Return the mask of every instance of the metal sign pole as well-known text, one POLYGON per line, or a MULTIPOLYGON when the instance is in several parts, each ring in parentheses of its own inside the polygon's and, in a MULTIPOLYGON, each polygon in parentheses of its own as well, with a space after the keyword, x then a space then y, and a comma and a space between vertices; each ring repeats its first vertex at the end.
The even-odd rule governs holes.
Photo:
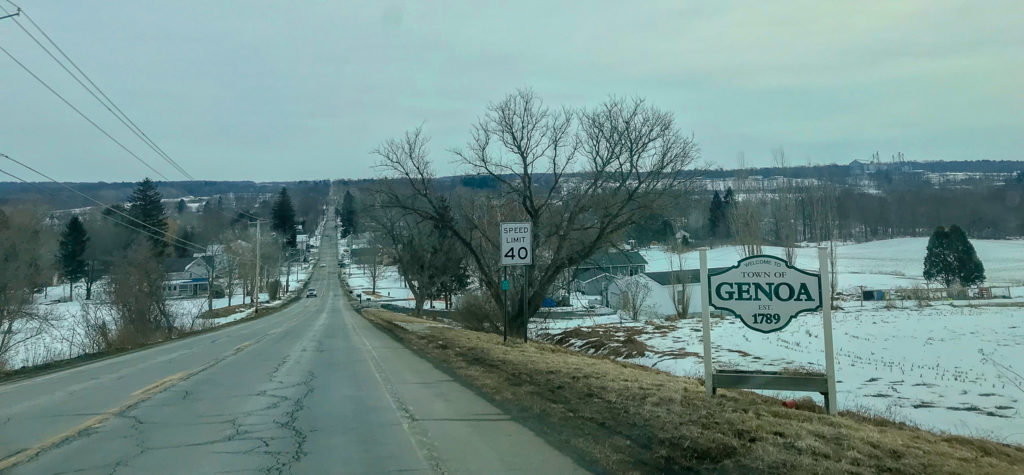
POLYGON ((524 331, 523 335, 525 344, 528 340, 528 325, 527 321, 528 311, 528 272, 529 266, 523 266, 524 271, 523 298, 523 319, 524 331))
POLYGON ((714 395, 713 376, 713 365, 711 349, 710 330, 709 282, 708 277, 707 250, 706 246, 699 249, 700 271, 701 293, 702 317, 702 330, 703 336, 705 383, 706 393, 708 397, 714 395))
POLYGON ((503 330, 503 342, 507 342, 508 334, 508 290, 507 286, 508 278, 508 267, 503 265, 503 273, 502 288, 504 296, 503 299, 503 317, 504 321, 503 330))
POLYGON ((829 414, 834 415, 838 412, 834 363, 832 323, 832 309, 831 278, 828 257, 828 251, 826 247, 819 247, 819 266, 822 282, 822 304, 825 350, 825 367, 827 382, 827 394, 826 407, 829 414))

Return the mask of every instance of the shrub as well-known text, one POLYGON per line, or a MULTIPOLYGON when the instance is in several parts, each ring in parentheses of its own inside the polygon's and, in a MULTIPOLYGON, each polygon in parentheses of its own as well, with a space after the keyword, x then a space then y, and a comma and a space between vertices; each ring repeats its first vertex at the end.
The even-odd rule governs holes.
POLYGON ((501 333, 503 323, 502 310, 496 307, 490 297, 480 293, 466 293, 459 301, 451 313, 451 319, 470 330, 497 333, 501 333))

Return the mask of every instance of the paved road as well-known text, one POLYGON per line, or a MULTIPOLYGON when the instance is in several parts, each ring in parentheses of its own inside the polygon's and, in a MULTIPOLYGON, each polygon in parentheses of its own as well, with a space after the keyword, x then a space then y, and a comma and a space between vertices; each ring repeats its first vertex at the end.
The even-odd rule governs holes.
MULTIPOLYGON (((348 306, 339 287, 334 265, 316 269, 312 279, 321 297, 305 299, 276 314, 247 323, 62 372, 0 386, 0 471, 7 473, 216 473, 220 472, 311 473, 455 472, 460 473, 498 473, 502 472, 567 473, 582 471, 575 463, 503 413, 365 321, 348 306)), ((324 239, 322 262, 335 263, 337 250, 333 240, 324 239)))

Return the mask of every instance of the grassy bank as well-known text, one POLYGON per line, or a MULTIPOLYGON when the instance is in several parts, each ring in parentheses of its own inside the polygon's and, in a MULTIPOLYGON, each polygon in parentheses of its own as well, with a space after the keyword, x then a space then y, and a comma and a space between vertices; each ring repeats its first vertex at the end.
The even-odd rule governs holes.
POLYGON ((549 440, 600 470, 618 473, 680 472, 773 473, 1024 473, 1024 448, 978 439, 937 434, 887 420, 847 412, 833 418, 812 412, 784 408, 779 400, 744 391, 723 391, 711 400, 705 397, 702 382, 602 357, 588 356, 546 343, 503 344, 500 336, 456 329, 381 310, 366 309, 363 315, 481 392, 549 440))

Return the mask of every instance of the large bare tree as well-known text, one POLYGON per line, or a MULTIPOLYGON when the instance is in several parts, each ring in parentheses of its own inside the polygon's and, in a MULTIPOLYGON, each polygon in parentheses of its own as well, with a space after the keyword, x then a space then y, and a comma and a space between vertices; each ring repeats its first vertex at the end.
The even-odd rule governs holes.
POLYGON ((467 173, 485 176, 497 183, 498 193, 467 196, 439 193, 428 155, 428 140, 421 127, 411 130, 402 137, 386 141, 375 150, 380 166, 392 180, 384 191, 381 206, 407 211, 448 229, 465 250, 476 267, 475 278, 500 309, 503 301, 499 264, 498 222, 527 220, 533 222, 534 264, 526 268, 526 298, 511 298, 510 327, 523 329, 523 315, 534 315, 563 271, 574 267, 599 250, 615 244, 623 230, 639 216, 672 204, 681 191, 690 186, 697 174, 688 170, 699 153, 694 139, 680 132, 672 114, 654 107, 642 99, 611 98, 597 107, 577 110, 547 107, 531 90, 521 89, 490 105, 471 130, 467 146, 452 151, 467 173), (444 216, 445 204, 451 202, 452 216, 444 216))
POLYGON ((28 208, 12 208, 5 210, 0 208, 0 369, 4 368, 8 356, 20 345, 42 333, 48 316, 34 302, 34 290, 47 285, 47 280, 53 276, 54 269, 47 267, 54 254, 56 238, 44 224, 45 216, 40 210, 28 208))

